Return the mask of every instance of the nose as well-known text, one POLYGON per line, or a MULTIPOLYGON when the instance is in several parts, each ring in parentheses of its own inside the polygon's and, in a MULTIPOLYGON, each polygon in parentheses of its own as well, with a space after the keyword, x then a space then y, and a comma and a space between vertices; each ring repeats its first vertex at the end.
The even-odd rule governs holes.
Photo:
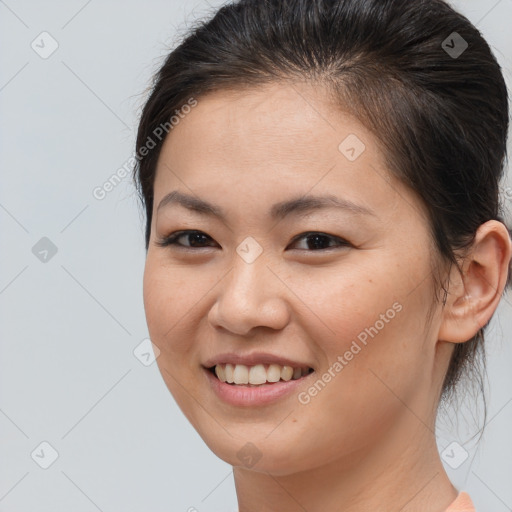
POLYGON ((210 310, 208 316, 209 323, 216 327, 221 327, 240 336, 249 334, 251 330, 260 327, 266 327, 277 330, 284 328, 290 320, 290 307, 286 296, 288 289, 276 273, 267 266, 267 262, 263 255, 250 264, 237 256, 232 269, 224 279, 219 283, 217 299, 210 310))

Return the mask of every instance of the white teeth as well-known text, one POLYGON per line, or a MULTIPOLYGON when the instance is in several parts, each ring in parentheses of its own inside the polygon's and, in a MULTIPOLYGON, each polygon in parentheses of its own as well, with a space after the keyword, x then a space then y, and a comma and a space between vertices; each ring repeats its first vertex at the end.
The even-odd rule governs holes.
MULTIPOLYGON (((231 364, 226 364, 225 367, 225 376, 226 382, 231 383, 235 382, 234 381, 234 366, 231 364)), ((216 365, 219 366, 223 366, 221 365, 216 365)))
POLYGON ((267 383, 274 383, 280 380, 286 381, 299 379, 303 376, 309 374, 310 368, 294 368, 290 366, 283 366, 276 364, 265 365, 261 364, 257 364, 253 366, 239 365, 234 365, 229 364, 219 364, 215 366, 215 373, 220 381, 240 385, 261 385, 267 383))
POLYGON ((234 383, 237 384, 248 384, 249 382, 249 374, 248 367, 243 365, 236 365, 234 371, 233 378, 234 376, 234 383))
POLYGON ((281 368, 279 365, 275 364, 270 364, 269 367, 267 371, 267 378, 268 382, 277 382, 280 380, 281 376, 281 368))
POLYGON ((215 368, 215 372, 218 378, 223 382, 225 382, 226 381, 225 370, 221 365, 217 365, 215 368))
POLYGON ((256 385, 265 383, 267 380, 267 373, 264 366, 262 364, 258 364, 258 365, 251 367, 249 371, 249 383, 256 385))

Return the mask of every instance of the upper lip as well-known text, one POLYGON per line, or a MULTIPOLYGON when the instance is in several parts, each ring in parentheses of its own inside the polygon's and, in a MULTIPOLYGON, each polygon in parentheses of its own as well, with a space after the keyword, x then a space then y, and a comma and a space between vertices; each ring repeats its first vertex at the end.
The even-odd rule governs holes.
POLYGON ((294 368, 312 368, 308 363, 297 361, 279 355, 268 353, 256 352, 250 354, 224 353, 213 357, 204 362, 203 367, 210 368, 219 364, 227 364, 253 366, 257 364, 276 364, 282 366, 290 366, 294 368))

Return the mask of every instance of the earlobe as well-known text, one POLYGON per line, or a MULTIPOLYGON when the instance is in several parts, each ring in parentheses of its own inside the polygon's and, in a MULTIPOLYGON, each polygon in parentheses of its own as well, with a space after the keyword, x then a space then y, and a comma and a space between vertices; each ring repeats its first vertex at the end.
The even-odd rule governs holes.
POLYGON ((442 319, 438 336, 439 340, 455 343, 460 343, 470 340, 483 327, 488 323, 497 307, 503 293, 506 284, 512 252, 512 243, 506 226, 499 221, 491 220, 481 225, 477 231, 474 241, 464 260, 462 267, 462 276, 455 268, 450 278, 450 282, 446 302, 442 314, 442 319))

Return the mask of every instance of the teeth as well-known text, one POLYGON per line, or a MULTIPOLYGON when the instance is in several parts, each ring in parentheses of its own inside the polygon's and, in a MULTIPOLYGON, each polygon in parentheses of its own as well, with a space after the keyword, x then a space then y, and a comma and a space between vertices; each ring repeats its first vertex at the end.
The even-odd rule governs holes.
MULTIPOLYGON (((234 381, 234 366, 231 364, 226 364, 224 368, 225 370, 225 376, 226 382, 231 383, 235 382, 234 381)), ((219 366, 223 366, 221 365, 217 365, 216 368, 219 366)))
POLYGON ((285 381, 288 381, 292 379, 294 370, 293 369, 292 367, 288 366, 283 366, 281 372, 281 379, 285 381))
POLYGON ((280 380, 281 376, 281 368, 279 365, 275 364, 271 364, 268 369, 267 372, 267 381, 270 382, 277 382, 280 380))
POLYGON ((236 365, 235 367, 233 376, 235 385, 236 384, 248 384, 249 382, 249 371, 247 366, 241 365, 236 365))
POLYGON ((299 379, 302 376, 309 374, 309 368, 294 368, 290 366, 283 366, 276 364, 265 365, 259 364, 249 367, 245 365, 235 365, 229 364, 218 364, 215 368, 215 373, 220 381, 232 384, 242 385, 246 384, 253 385, 261 385, 268 382, 274 383, 280 380, 286 381, 299 379))
POLYGON ((248 374, 248 382, 256 385, 265 383, 267 380, 267 373, 264 366, 262 364, 258 364, 258 365, 251 367, 248 374))
POLYGON ((224 382, 226 381, 226 373, 224 368, 220 365, 216 365, 215 370, 215 372, 217 376, 219 379, 220 380, 224 382))

